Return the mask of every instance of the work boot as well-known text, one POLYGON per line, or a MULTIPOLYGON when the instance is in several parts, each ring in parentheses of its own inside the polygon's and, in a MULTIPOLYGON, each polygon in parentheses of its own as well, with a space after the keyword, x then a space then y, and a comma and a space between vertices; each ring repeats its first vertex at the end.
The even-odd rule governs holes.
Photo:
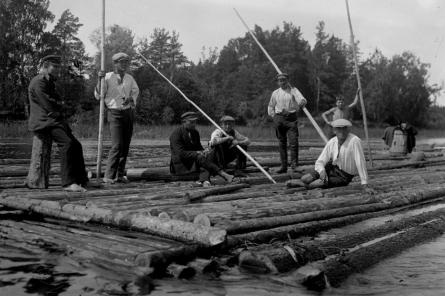
POLYGON ((62 188, 66 191, 75 192, 86 192, 87 190, 78 184, 74 183, 72 184, 64 187, 62 188))
POLYGON ((296 163, 292 163, 291 166, 291 168, 292 172, 297 173, 303 173, 304 171, 301 167, 297 166, 297 164, 296 163))
POLYGON ((118 183, 123 183, 127 184, 130 183, 130 182, 126 176, 122 176, 121 178, 120 176, 117 180, 118 183))
POLYGON ((243 170, 236 169, 234 173, 234 176, 237 177, 247 177, 247 174, 242 171, 243 170))
POLYGON ((287 173, 287 167, 282 167, 276 171, 274 172, 277 174, 282 174, 287 173))

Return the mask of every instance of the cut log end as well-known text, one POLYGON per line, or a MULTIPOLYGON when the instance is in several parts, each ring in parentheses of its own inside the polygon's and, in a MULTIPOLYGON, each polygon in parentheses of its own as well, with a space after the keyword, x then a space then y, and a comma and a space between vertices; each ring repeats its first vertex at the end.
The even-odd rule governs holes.
POLYGON ((209 218, 206 214, 199 214, 193 219, 193 223, 209 227, 211 226, 211 222, 209 218))

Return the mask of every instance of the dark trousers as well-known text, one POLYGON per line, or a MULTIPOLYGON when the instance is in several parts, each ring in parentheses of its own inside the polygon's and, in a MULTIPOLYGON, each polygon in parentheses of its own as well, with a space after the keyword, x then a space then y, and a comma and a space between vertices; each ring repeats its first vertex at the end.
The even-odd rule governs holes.
MULTIPOLYGON (((236 159, 235 169, 241 170, 246 168, 246 156, 237 148, 235 146, 231 147, 225 143, 221 143, 223 144, 216 145, 212 148, 215 154, 215 162, 220 165, 224 169, 226 169, 228 164, 236 159)), ((247 150, 247 145, 239 145, 245 150, 247 150)))
POLYGON ((298 158, 299 150, 298 143, 299 145, 298 138, 299 134, 298 129, 298 124, 297 117, 296 113, 290 113, 289 115, 285 115, 277 114, 273 117, 274 125, 276 133, 279 143, 279 149, 281 164, 281 168, 287 168, 288 164, 288 160, 287 143, 289 142, 290 153, 291 163, 292 166, 298 166, 298 158))
POLYGON ((196 163, 200 171, 199 177, 199 181, 201 182, 210 180, 210 176, 212 175, 213 176, 217 174, 221 169, 218 165, 214 163, 215 156, 214 151, 211 150, 202 155, 198 155, 196 159, 196 163))
POLYGON ((108 109, 108 119, 110 127, 110 131, 112 144, 111 148, 109 152, 106 170, 105 177, 111 179, 115 179, 124 176, 126 162, 133 131, 134 112, 132 108, 122 110, 108 109))
MULTIPOLYGON (((328 177, 328 182, 326 185, 327 188, 346 186, 347 185, 351 182, 354 176, 349 174, 342 170, 336 165, 333 165, 331 160, 326 165, 325 167, 326 173, 328 177)), ((315 179, 319 179, 319 174, 315 170, 311 173, 314 178, 315 179)))
POLYGON ((66 125, 60 126, 50 127, 36 133, 36 134, 43 133, 49 133, 52 139, 59 147, 61 172, 61 178, 62 186, 67 186, 75 183, 81 185, 85 185, 88 181, 87 172, 86 174, 82 145, 72 134, 71 129, 66 125))

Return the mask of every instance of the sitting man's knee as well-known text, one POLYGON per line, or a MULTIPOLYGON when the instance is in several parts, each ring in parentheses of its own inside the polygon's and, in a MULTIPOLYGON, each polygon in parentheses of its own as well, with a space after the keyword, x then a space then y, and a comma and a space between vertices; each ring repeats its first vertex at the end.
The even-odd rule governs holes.
POLYGON ((301 178, 301 179, 305 184, 309 184, 315 180, 317 179, 311 174, 310 173, 303 175, 301 178))

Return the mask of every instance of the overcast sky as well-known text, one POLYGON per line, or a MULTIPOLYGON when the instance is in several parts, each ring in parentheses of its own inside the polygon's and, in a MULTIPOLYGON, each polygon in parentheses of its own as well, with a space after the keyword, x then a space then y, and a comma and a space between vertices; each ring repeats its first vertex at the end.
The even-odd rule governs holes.
MULTIPOLYGON (((193 61, 198 61, 203 47, 216 47, 220 49, 232 38, 244 36, 246 30, 232 9, 236 8, 251 28, 257 23, 264 30, 270 30, 286 21, 301 27, 304 38, 314 45, 316 26, 320 20, 325 21, 325 29, 328 34, 333 34, 347 42, 350 38, 344 0, 131 0, 106 0, 106 26, 117 24, 131 29, 138 38, 149 36, 157 26, 170 31, 174 30, 179 33, 179 40, 183 45, 184 54, 193 61)), ((366 56, 377 48, 381 50, 386 57, 408 50, 419 56, 422 62, 431 64, 430 73, 430 83, 442 84, 445 80, 445 4, 443 0, 349 0, 350 9, 355 37, 360 43, 360 49, 366 56)), ((79 31, 79 37, 84 42, 87 52, 91 55, 97 50, 89 40, 90 33, 101 25, 101 0, 51 0, 49 10, 56 14, 56 22, 64 10, 69 9, 83 24, 79 31)), ((442 92, 437 104, 445 105, 445 92, 442 92)))

